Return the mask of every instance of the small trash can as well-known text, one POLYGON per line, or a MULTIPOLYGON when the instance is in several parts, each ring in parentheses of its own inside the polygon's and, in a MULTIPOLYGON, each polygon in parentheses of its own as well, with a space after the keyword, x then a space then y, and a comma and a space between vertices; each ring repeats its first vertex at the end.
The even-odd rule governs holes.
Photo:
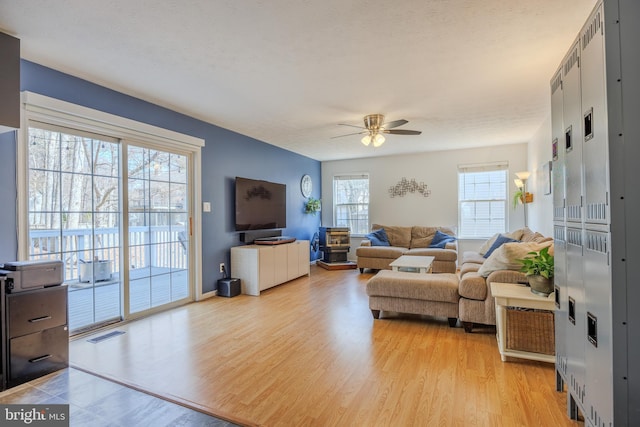
POLYGON ((224 278, 217 281, 217 295, 225 297, 233 297, 239 295, 241 292, 241 284, 240 279, 236 278, 224 278))

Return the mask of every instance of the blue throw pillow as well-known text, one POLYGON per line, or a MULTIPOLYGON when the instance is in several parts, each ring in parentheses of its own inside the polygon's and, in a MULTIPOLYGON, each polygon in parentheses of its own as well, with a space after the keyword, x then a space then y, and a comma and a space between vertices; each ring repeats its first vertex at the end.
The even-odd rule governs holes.
POLYGON ((429 245, 429 248, 445 248, 446 244, 446 243, 453 242, 457 239, 455 237, 442 232, 438 230, 437 230, 434 236, 434 237, 429 245))
POLYGON ((493 252, 501 246, 506 243, 515 242, 521 242, 518 240, 507 237, 502 234, 500 234, 489 249, 484 255, 484 258, 488 258, 493 252))
POLYGON ((369 233, 365 237, 370 240, 372 246, 390 246, 389 240, 385 230, 382 228, 369 233))

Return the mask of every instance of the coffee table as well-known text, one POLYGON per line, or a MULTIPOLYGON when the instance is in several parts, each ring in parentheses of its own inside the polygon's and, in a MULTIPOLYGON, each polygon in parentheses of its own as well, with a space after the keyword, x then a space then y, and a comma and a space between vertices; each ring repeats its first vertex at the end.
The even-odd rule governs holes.
POLYGON ((398 258, 389 264, 393 271, 403 271, 421 273, 425 274, 427 273, 431 273, 431 267, 433 260, 434 262, 435 257, 431 256, 419 256, 403 255, 398 258))

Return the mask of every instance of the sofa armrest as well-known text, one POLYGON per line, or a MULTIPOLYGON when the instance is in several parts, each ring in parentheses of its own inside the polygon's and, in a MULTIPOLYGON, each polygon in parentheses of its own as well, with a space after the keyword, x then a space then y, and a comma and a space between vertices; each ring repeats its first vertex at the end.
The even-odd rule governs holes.
POLYGON ((463 276, 459 282, 459 295, 463 298, 482 301, 486 300, 489 293, 487 282, 485 278, 477 274, 477 272, 468 272, 463 276))
POLYGON ((371 243, 372 242, 368 239, 364 239, 360 242, 360 246, 372 246, 371 243))
POLYGON ((500 270, 492 273, 486 278, 481 276, 475 271, 469 271, 464 273, 459 283, 459 293, 461 297, 474 300, 487 300, 492 296, 490 286, 491 282, 512 283, 516 283, 527 282, 526 276, 521 272, 509 270, 500 270))
POLYGON ((447 242, 445 245, 445 249, 451 249, 457 251, 458 249, 458 247, 457 240, 452 242, 447 242))
POLYGON ((527 278, 524 273, 518 271, 510 270, 499 270, 491 273, 486 279, 488 284, 493 282, 508 283, 528 283, 527 278))

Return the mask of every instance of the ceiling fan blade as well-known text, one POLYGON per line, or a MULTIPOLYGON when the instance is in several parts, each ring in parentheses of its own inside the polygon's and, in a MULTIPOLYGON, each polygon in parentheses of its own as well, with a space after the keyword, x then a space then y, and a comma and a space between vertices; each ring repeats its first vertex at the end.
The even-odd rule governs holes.
POLYGON ((369 132, 365 130, 365 131, 353 133, 341 135, 331 137, 330 139, 340 138, 343 137, 355 135, 364 134, 368 133, 369 132))
POLYGON ((407 135, 419 135, 423 132, 419 131, 411 130, 386 130, 386 129, 381 132, 388 134, 407 135))
POLYGON ((408 121, 403 119, 399 119, 399 120, 392 121, 384 124, 383 125, 382 127, 386 129, 389 129, 401 126, 408 123, 408 121))
POLYGON ((342 123, 337 124, 343 126, 353 127, 361 129, 366 129, 365 127, 359 126, 348 124, 342 123))

